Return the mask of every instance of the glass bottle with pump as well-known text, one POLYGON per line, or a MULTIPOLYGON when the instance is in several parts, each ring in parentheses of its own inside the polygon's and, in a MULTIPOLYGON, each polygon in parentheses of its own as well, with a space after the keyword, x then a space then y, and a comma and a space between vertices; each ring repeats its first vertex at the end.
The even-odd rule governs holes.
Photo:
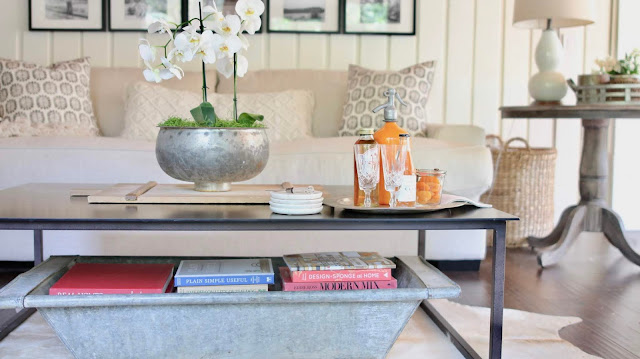
MULTIPOLYGON (((400 128, 397 123, 397 112, 395 106, 395 100, 397 99, 402 105, 406 106, 406 104, 400 97, 396 90, 391 88, 383 94, 387 97, 387 103, 381 105, 372 110, 374 113, 384 109, 384 120, 386 124, 374 134, 375 141, 379 144, 399 144, 400 142, 399 135, 408 133, 404 129, 400 128)), ((381 173, 380 182, 378 186, 379 190, 378 204, 383 205, 389 205, 390 193, 385 190, 384 181, 384 177, 382 173, 382 164, 380 167, 381 173)), ((407 158, 408 163, 412 160, 409 154, 407 158)))
POLYGON ((405 167, 405 171, 403 176, 402 185, 401 185, 397 195, 397 207, 415 207, 416 201, 416 176, 415 169, 412 162, 411 155, 410 134, 399 134, 399 140, 401 145, 406 148, 407 156, 405 167))
MULTIPOLYGON (((354 153, 354 204, 357 206, 362 206, 364 203, 365 195, 364 191, 360 189, 358 179, 357 167, 354 153)), ((359 138, 354 144, 372 144, 376 143, 373 136, 375 130, 371 129, 363 129, 358 132, 359 138)), ((378 190, 376 187, 371 194, 372 205, 376 206, 378 202, 378 190)))

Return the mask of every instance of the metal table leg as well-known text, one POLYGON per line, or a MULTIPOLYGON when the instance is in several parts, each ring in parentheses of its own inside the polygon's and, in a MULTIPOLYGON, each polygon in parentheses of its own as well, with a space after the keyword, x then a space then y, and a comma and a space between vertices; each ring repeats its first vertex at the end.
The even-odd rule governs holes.
POLYGON ((34 266, 40 264, 43 260, 43 231, 41 230, 34 230, 34 266))
MULTIPOLYGON (((505 272, 506 250, 506 222, 500 222, 494 226, 493 233, 493 275, 489 341, 489 359, 500 359, 502 355, 503 313, 504 305, 504 292, 505 272)), ((470 359, 480 359, 481 357, 465 340, 441 314, 427 301, 423 301, 420 306, 434 322, 448 337, 465 358, 470 359)), ((418 256, 424 257, 425 239, 424 231, 419 231, 418 244, 418 256)))

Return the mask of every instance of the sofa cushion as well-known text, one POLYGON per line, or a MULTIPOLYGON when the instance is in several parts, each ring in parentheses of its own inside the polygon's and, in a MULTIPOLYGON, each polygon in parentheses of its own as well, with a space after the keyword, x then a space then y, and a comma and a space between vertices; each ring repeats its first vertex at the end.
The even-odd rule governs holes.
MULTIPOLYGON (((199 95, 189 91, 182 91, 165 88, 144 82, 139 82, 131 85, 127 90, 125 121, 125 128, 121 137, 136 140, 156 141, 158 130, 157 125, 172 116, 176 116, 188 119, 192 118, 190 110, 199 105, 201 100, 199 95)), ((238 94, 238 111, 264 115, 263 123, 267 128, 267 133, 271 142, 288 141, 311 136, 311 118, 314 106, 313 94, 309 91, 295 90, 279 92, 238 94)), ((233 119, 233 95, 213 93, 208 95, 208 101, 214 106, 217 116, 224 119, 233 119)))
POLYGON ((381 128, 384 124, 384 110, 375 114, 371 110, 387 102, 386 91, 390 88, 396 89, 399 96, 407 105, 403 105, 396 100, 397 117, 398 125, 414 137, 425 137, 427 128, 427 117, 426 108, 435 71, 435 60, 411 66, 399 71, 376 71, 353 65, 349 67, 348 91, 345 102, 339 136, 354 136, 358 134, 359 130, 367 128, 381 128))
MULTIPOLYGON (((108 136, 119 136, 122 132, 124 128, 125 102, 126 89, 130 84, 144 80, 142 69, 134 68, 92 68, 91 73, 91 95, 98 124, 103 135, 108 136)), ((174 79, 164 81, 159 85, 169 88, 194 92, 200 96, 202 92, 202 72, 194 71, 196 72, 186 72, 182 80, 174 79)), ((209 92, 214 92, 215 85, 217 78, 217 73, 214 69, 207 72, 207 80, 209 92)))
MULTIPOLYGON (((316 103, 312 121, 312 134, 316 137, 332 137, 338 135, 344 102, 346 96, 347 76, 347 71, 313 70, 259 70, 257 71, 250 71, 242 78, 238 79, 238 91, 247 93, 264 92, 276 92, 294 89, 301 90, 311 90, 314 94, 316 103)), ((233 93, 233 79, 227 79, 220 77, 216 89, 218 93, 233 93)))
POLYGON ((95 136, 99 134, 89 94, 90 72, 90 64, 87 57, 80 59, 56 63, 48 67, 42 67, 37 65, 14 60, 0 59, 0 137, 25 136, 95 136))

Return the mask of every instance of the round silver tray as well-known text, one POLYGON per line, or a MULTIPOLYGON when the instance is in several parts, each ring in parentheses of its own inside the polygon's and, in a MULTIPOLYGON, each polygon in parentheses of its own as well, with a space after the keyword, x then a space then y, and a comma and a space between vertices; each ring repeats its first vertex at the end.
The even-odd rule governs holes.
POLYGON ((363 212, 382 214, 420 213, 431 212, 446 209, 458 208, 467 204, 463 202, 455 202, 447 204, 431 205, 424 205, 418 204, 414 207, 401 207, 391 208, 387 205, 382 205, 375 207, 371 207, 355 206, 352 197, 344 197, 340 198, 326 198, 324 204, 335 208, 363 212))

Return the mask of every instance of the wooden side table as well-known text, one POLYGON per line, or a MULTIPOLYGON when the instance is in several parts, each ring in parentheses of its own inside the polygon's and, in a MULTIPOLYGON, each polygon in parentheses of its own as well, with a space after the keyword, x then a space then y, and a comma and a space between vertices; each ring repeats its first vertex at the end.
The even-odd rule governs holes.
POLYGON ((608 128, 612 118, 640 118, 640 106, 602 105, 579 104, 575 106, 549 105, 549 106, 536 105, 516 107, 501 107, 502 118, 516 119, 521 118, 556 118, 561 119, 580 118, 584 129, 582 154, 580 168, 579 187, 581 199, 579 203, 564 210, 558 224, 548 236, 543 238, 528 237, 529 246, 537 249, 539 263, 543 268, 557 263, 582 231, 603 232, 609 242, 620 250, 624 256, 635 264, 640 265, 640 255, 633 250, 624 236, 624 227, 621 219, 606 203, 608 191, 609 161, 607 153, 608 145, 608 128))

